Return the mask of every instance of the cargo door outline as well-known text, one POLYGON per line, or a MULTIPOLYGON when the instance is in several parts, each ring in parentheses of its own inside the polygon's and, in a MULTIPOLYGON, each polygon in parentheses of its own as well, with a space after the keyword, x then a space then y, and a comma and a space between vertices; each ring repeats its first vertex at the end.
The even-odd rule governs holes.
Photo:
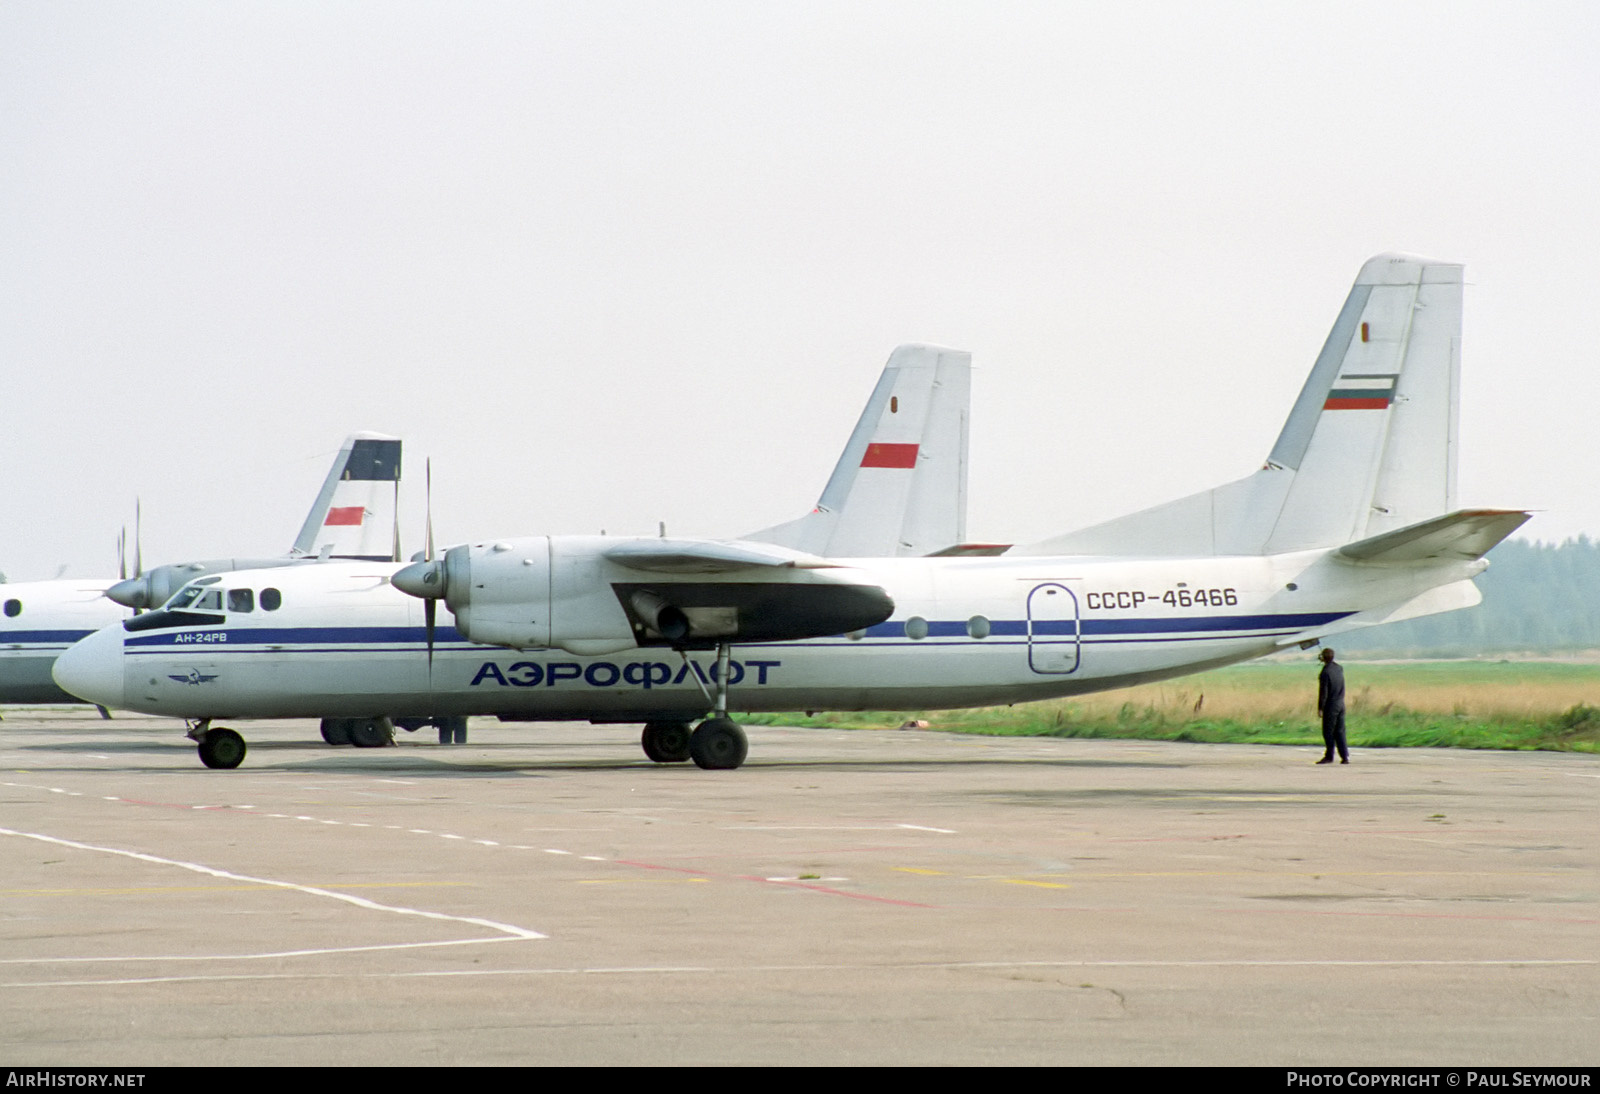
POLYGON ((1038 585, 1029 591, 1027 603, 1028 652, 1029 666, 1036 674, 1070 674, 1078 669, 1080 652, 1080 623, 1077 597, 1066 585, 1052 582, 1038 585))

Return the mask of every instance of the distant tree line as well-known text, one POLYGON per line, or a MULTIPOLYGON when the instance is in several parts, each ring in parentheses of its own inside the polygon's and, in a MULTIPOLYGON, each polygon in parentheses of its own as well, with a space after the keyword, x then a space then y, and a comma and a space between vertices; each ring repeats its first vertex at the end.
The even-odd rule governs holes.
POLYGON ((1600 648, 1600 543, 1583 536, 1556 545, 1512 539, 1504 542, 1489 553, 1490 568, 1476 579, 1484 600, 1475 608, 1370 628, 1330 640, 1341 651, 1367 656, 1470 656, 1502 652, 1555 652, 1600 648))

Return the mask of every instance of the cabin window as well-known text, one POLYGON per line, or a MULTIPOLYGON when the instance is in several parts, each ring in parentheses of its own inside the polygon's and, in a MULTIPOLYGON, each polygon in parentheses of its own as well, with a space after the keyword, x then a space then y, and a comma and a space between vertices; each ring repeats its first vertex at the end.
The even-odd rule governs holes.
POLYGON ((269 588, 262 589, 260 596, 260 606, 265 611, 275 611, 281 606, 282 600, 281 592, 275 588, 269 588))
POLYGON ((15 617, 19 615, 22 609, 22 605, 19 599, 12 598, 5 601, 4 606, 4 614, 8 617, 15 617))
POLYGON ((232 589, 227 592, 227 607, 229 612, 245 613, 252 612, 254 608, 254 595, 251 589, 232 589))
POLYGON ((908 638, 919 640, 926 638, 929 632, 928 621, 920 616, 912 616, 905 622, 905 632, 908 638))
POLYGON ((991 623, 985 616, 976 615, 967 620, 967 631, 970 637, 977 639, 983 639, 989 636, 991 632, 991 623))

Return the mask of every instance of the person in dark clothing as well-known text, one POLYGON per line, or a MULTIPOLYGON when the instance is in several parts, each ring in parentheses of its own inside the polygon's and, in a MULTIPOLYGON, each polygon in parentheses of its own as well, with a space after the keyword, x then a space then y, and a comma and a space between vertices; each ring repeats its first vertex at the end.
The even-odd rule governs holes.
POLYGON ((1319 676, 1317 708, 1321 720, 1325 754, 1318 764, 1332 764, 1335 750, 1339 753, 1341 763, 1349 763, 1345 731, 1345 683, 1342 667, 1335 662, 1335 650, 1325 647, 1321 654, 1323 666, 1319 676))

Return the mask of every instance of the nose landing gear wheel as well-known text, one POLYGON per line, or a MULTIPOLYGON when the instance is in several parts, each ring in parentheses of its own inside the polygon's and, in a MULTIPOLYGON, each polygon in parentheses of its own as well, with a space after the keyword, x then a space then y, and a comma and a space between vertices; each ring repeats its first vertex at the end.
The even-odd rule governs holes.
POLYGON ((713 717, 702 722, 694 731, 690 738, 689 747, 691 757, 700 768, 710 770, 736 769, 747 759, 748 741, 742 727, 726 717, 713 717))
POLYGON ((198 744, 199 757, 204 765, 213 769, 235 769, 242 763, 247 751, 245 741, 237 732, 226 728, 208 729, 198 744))
POLYGON ((645 753, 650 760, 659 763, 681 763, 691 759, 690 730, 686 723, 651 722, 644 726, 641 742, 645 753))
POLYGON ((323 740, 328 744, 337 746, 350 744, 349 719, 339 718, 323 718, 320 724, 320 732, 323 740))

